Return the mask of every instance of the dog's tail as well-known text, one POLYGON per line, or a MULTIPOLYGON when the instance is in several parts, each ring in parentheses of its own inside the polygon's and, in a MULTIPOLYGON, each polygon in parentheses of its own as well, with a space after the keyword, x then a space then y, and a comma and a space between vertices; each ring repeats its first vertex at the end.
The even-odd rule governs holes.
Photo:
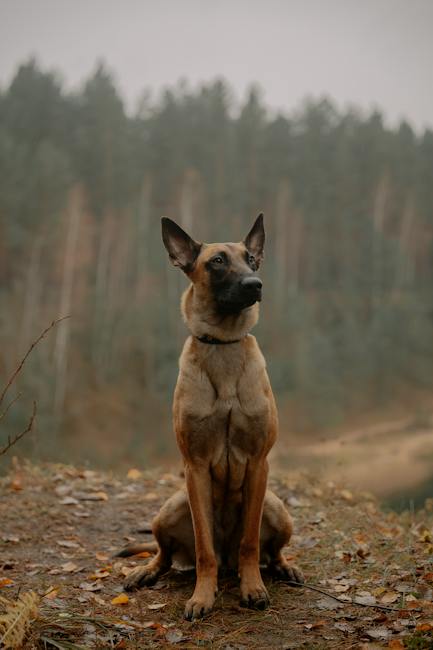
POLYGON ((142 553, 146 552, 151 553, 156 553, 159 549, 158 543, 155 541, 136 544, 131 544, 125 547, 115 554, 115 557, 128 557, 142 553))

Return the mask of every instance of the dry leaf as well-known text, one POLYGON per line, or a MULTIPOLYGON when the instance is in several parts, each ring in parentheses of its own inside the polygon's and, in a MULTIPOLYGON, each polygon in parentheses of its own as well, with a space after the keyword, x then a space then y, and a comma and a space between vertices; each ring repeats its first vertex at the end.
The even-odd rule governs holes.
POLYGON ((133 468, 131 468, 128 472, 126 477, 132 480, 137 480, 142 476, 142 472, 140 470, 133 468))
POLYGON ((166 603, 152 603, 154 604, 150 604, 147 606, 149 610, 158 610, 163 608, 168 604, 166 603))
POLYGON ((433 630, 433 626, 431 623, 425 622, 426 623, 421 623, 416 626, 416 630, 420 632, 428 632, 432 630, 433 630))
POLYGON ((12 490, 19 491, 23 490, 22 479, 19 477, 15 477, 10 483, 10 487, 12 490))
POLYGON ((181 642, 186 639, 185 638, 183 634, 180 630, 169 630, 165 635, 165 637, 168 643, 172 644, 176 644, 181 642))
POLYGON ((350 585, 348 584, 338 584, 333 587, 333 590, 338 593, 343 593, 349 590, 350 589, 350 585))
POLYGON ((405 647, 403 643, 400 639, 391 639, 388 644, 388 648, 390 648, 393 650, 404 650, 405 647))
POLYGON ((14 584, 13 580, 12 580, 8 578, 0 578, 0 588, 10 586, 14 584))
POLYGON ((110 572, 105 570, 97 570, 95 573, 89 576, 89 579, 96 580, 105 578, 110 576, 110 572))
POLYGON ((354 602, 362 605, 372 605, 376 604, 376 599, 374 596, 370 595, 357 595, 353 598, 354 602))
POLYGON ((71 573, 80 570, 78 566, 73 562, 68 562, 60 566, 63 572, 71 573))
POLYGON ((387 640, 391 633, 387 628, 383 627, 376 627, 378 628, 369 629, 365 630, 365 634, 369 637, 374 640, 387 640))
POLYGON ((353 500, 353 495, 349 490, 345 489, 340 491, 340 495, 345 501, 352 502, 353 500))
POLYGON ((104 562, 109 560, 110 559, 108 555, 106 554, 97 552, 95 555, 95 556, 98 561, 104 561, 104 562))
POLYGON ((123 593, 122 593, 117 596, 111 600, 111 604, 118 605, 124 605, 128 603, 129 602, 129 598, 127 594, 123 593))
POLYGON ((58 588, 52 587, 50 587, 48 591, 44 594, 43 598, 48 600, 52 600, 56 598, 58 594, 58 588))
POLYGON ((383 604, 391 604, 399 600, 400 596, 401 595, 396 592, 387 592, 381 597, 380 602, 383 604))
POLYGON ((119 571, 122 575, 126 577, 133 569, 135 567, 121 566, 119 570, 119 571))
POLYGON ((93 592, 94 591, 98 591, 102 589, 102 583, 98 582, 91 583, 85 582, 83 582, 79 585, 80 589, 81 589, 85 591, 89 591, 93 592))
POLYGON ((158 499, 158 494, 157 494, 154 492, 149 492, 144 495, 143 499, 147 501, 152 501, 158 499))
POLYGON ((80 548, 80 545, 76 542, 68 540, 57 540, 57 544, 62 547, 69 548, 80 548))
POLYGON ((108 500, 108 496, 106 492, 102 491, 95 491, 97 492, 81 493, 76 493, 76 496, 79 500, 84 501, 106 501, 108 500))
POLYGON ((62 505, 78 505, 79 503, 79 501, 73 497, 69 496, 67 496, 62 499, 58 502, 62 505))

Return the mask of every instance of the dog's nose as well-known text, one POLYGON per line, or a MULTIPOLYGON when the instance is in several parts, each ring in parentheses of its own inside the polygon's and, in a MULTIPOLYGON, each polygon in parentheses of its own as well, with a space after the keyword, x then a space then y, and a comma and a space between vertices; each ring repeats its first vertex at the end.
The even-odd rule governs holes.
POLYGON ((242 288, 252 292, 260 292, 262 288, 262 282, 258 277, 252 276, 248 276, 243 279, 241 283, 242 288))

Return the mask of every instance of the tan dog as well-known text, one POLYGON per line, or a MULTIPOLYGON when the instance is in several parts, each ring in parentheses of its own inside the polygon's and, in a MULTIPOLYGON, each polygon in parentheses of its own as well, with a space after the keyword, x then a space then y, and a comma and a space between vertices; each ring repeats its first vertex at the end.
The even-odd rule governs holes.
MULTIPOLYGON (((267 488, 268 465, 267 456, 276 439, 278 425, 276 408, 263 357, 255 339, 249 332, 257 322, 262 284, 256 274, 262 260, 264 243, 263 215, 259 215, 246 239, 242 243, 200 244, 191 239, 180 227, 168 218, 162 218, 162 236, 171 261, 185 272, 192 283, 182 297, 182 314, 191 333, 185 344, 180 360, 180 369, 174 396, 174 427, 184 463, 187 490, 177 492, 162 507, 151 528, 158 543, 157 555, 146 565, 135 568, 126 578, 125 588, 130 589, 152 584, 174 564, 181 567, 195 565, 197 578, 195 590, 185 609, 185 617, 190 620, 205 615, 213 606, 217 589, 217 566, 237 567, 240 575, 241 603, 261 610, 268 606, 269 598, 260 573, 259 562, 264 563, 282 579, 298 582, 303 580, 300 570, 288 564, 280 551, 291 538, 292 522, 281 500, 267 488)), ((126 548, 120 555, 129 555, 148 546, 126 548)))

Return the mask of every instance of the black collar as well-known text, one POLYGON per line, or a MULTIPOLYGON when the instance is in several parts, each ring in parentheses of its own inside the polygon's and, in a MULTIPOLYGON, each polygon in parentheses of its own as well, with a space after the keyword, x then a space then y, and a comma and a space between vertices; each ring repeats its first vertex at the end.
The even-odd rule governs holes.
POLYGON ((231 340, 226 341, 215 338, 212 337, 207 335, 206 335, 194 337, 198 340, 203 343, 215 345, 223 345, 236 343, 240 342, 241 339, 231 340))

